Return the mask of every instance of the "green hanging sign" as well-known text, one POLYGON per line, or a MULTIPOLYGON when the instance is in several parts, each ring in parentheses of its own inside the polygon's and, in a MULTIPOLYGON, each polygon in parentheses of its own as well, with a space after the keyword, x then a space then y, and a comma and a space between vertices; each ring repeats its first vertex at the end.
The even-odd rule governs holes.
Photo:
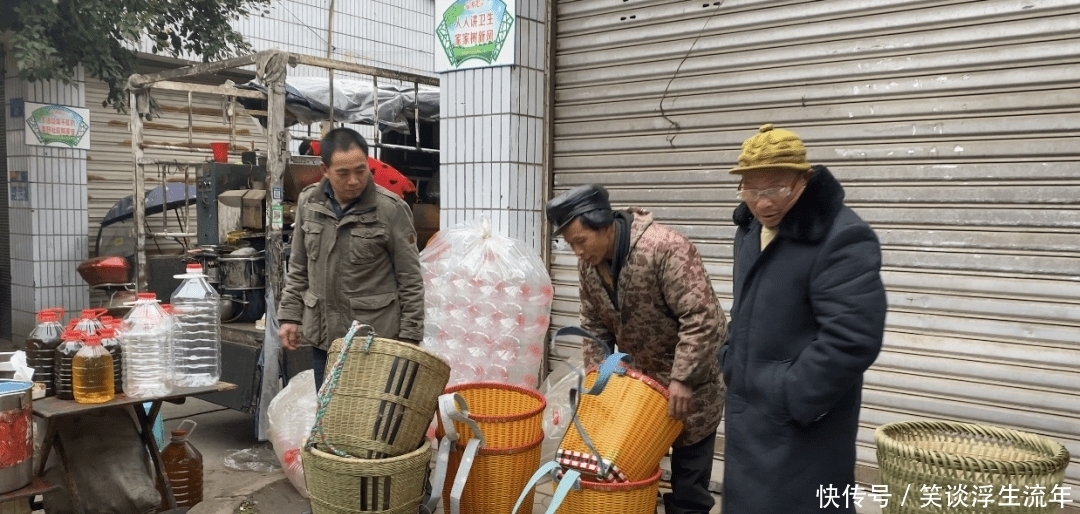
POLYGON ((44 146, 63 146, 80 149, 89 149, 90 145, 89 128, 89 110, 58 105, 26 103, 25 108, 26 114, 25 118, 26 128, 25 140, 27 145, 44 146))
POLYGON ((513 0, 438 0, 436 4, 437 22, 435 33, 443 52, 436 52, 436 71, 443 72, 464 69, 514 64, 515 44, 515 21, 513 0))

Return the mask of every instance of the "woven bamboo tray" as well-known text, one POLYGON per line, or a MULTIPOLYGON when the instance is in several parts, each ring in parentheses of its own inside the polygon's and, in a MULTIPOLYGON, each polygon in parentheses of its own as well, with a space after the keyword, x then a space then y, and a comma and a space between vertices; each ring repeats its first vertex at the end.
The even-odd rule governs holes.
MULTIPOLYGON (((404 455, 414 451, 425 435, 437 406, 438 399, 449 379, 451 367, 441 358, 412 344, 376 337, 365 350, 366 338, 358 334, 349 351, 322 421, 322 428, 327 442, 337 449, 358 458, 375 459, 404 455)), ((344 343, 343 338, 333 341, 328 357, 328 373, 336 361, 344 343)), ((320 439, 315 441, 323 451, 327 450, 320 439)))
POLYGON ((954 513, 1005 514, 1025 514, 1058 512, 1058 505, 1051 503, 1041 507, 1038 501, 1026 502, 1035 488, 1042 488, 1045 500, 1050 500, 1055 486, 1062 483, 1070 455, 1064 446, 1045 436, 996 427, 964 423, 937 421, 912 421, 886 424, 876 429, 875 438, 882 482, 892 494, 892 499, 883 510, 885 514, 923 514, 929 511, 954 513), (923 486, 931 489, 938 488, 941 507, 923 507, 923 486), (972 504, 979 498, 979 490, 993 492, 992 502, 972 504), (960 490, 964 490, 970 501, 958 503, 960 490), (948 507, 947 491, 953 491, 954 506, 948 507), (900 497, 908 490, 908 500, 901 505, 900 497), (1014 501, 1011 492, 1001 493, 1016 489, 1014 501))
POLYGON ((426 440, 420 448, 404 456, 373 460, 341 457, 323 452, 316 448, 305 448, 302 459, 307 487, 313 514, 354 514, 364 512, 375 512, 383 514, 417 514, 423 496, 425 480, 432 449, 426 440))

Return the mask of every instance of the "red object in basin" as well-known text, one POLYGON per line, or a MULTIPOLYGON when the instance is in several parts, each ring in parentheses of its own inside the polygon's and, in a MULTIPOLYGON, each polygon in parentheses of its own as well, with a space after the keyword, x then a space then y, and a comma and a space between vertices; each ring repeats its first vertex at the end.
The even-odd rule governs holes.
POLYGON ((100 256, 85 261, 78 266, 77 271, 84 280, 91 286, 108 283, 113 284, 119 284, 128 283, 131 272, 131 266, 125 258, 117 256, 100 256))
POLYGON ((375 158, 368 157, 368 165, 372 172, 376 183, 403 198, 408 193, 416 192, 416 188, 413 182, 393 167, 375 158))

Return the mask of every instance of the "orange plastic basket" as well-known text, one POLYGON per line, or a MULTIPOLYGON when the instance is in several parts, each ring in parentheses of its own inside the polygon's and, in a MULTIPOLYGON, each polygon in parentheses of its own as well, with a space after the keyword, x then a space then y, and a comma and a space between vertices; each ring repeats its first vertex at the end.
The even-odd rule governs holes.
MULTIPOLYGON (((533 471, 539 466, 541 447, 544 438, 542 416, 546 403, 545 398, 536 391, 506 384, 485 382, 461 384, 446 389, 446 395, 456 395, 467 404, 464 411, 457 413, 467 417, 467 422, 455 417, 452 422, 456 440, 447 439, 443 416, 438 417, 437 435, 441 441, 440 458, 448 451, 444 477, 435 478, 433 487, 439 487, 439 481, 443 480, 441 490, 444 513, 491 514, 506 514, 514 506, 514 501, 527 483, 533 471), (469 452, 468 445, 473 445, 475 455, 463 486, 457 483, 459 468, 469 452), (457 495, 454 490, 456 484, 460 488, 457 495)), ((532 513, 531 505, 523 512, 532 513)))
POLYGON ((584 379, 584 391, 591 391, 604 371, 611 371, 599 394, 580 394, 575 416, 581 427, 591 440, 594 453, 577 427, 569 427, 562 440, 555 459, 564 469, 576 469, 590 480, 615 483, 643 481, 651 477, 662 459, 683 429, 683 423, 668 416, 668 391, 660 383, 621 362, 625 354, 614 354, 599 368, 591 368, 584 379))
MULTIPOLYGON (((658 467, 651 476, 644 480, 616 484, 592 481, 582 478, 579 483, 580 487, 569 490, 557 511, 561 514, 591 514, 601 512, 617 512, 621 514, 655 514, 657 506, 657 498, 661 471, 658 467)), ((557 486, 559 482, 555 481, 553 485, 557 486)))
MULTIPOLYGON (((469 514, 506 514, 513 508, 515 499, 529 481, 532 471, 539 466, 543 436, 533 443, 524 447, 503 450, 483 448, 479 450, 470 471, 468 479, 460 499, 460 511, 469 514)), ((443 512, 448 513, 452 511, 451 502, 452 490, 455 474, 447 477, 443 492, 443 512)), ((463 451, 451 451, 448 470, 457 470, 463 455, 463 451)), ((519 511, 525 514, 532 514, 533 497, 530 493, 525 506, 519 511)))
MULTIPOLYGON (((477 423, 486 440, 485 448, 494 449, 507 449, 524 447, 543 437, 542 414, 546 406, 546 399, 536 391, 503 383, 487 382, 475 382, 456 385, 445 389, 446 394, 457 393, 468 403, 471 418, 477 423)), ((454 421, 455 427, 463 441, 475 437, 468 424, 454 421)), ((436 435, 441 438, 446 434, 440 417, 436 435)))
POLYGON ((557 462, 549 462, 540 468, 530 479, 510 512, 516 514, 532 507, 532 495, 534 487, 545 475, 554 474, 553 493, 546 512, 557 512, 561 514, 591 514, 601 512, 616 512, 622 514, 652 514, 656 512, 657 495, 662 471, 658 466, 647 479, 622 483, 598 482, 584 477, 576 470, 570 470, 562 474, 557 462))

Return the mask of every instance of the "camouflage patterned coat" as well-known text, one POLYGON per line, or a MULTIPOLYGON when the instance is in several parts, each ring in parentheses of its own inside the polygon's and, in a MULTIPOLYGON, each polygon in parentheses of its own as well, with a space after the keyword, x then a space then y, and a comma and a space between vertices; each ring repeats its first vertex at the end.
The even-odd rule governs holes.
MULTIPOLYGON (((718 348, 726 338, 726 317, 714 294, 701 258, 693 244, 685 236, 670 228, 653 222, 653 216, 647 211, 631 207, 630 251, 618 283, 618 311, 611 302, 596 267, 583 262, 579 263, 582 328, 631 356, 635 367, 667 386, 671 380, 679 380, 693 389, 692 412, 685 423, 685 429, 674 445, 678 447, 691 445, 714 435, 721 418, 724 399, 724 386, 717 357, 718 348)), ((582 354, 586 367, 599 363, 607 352, 600 342, 585 340, 582 354)))

